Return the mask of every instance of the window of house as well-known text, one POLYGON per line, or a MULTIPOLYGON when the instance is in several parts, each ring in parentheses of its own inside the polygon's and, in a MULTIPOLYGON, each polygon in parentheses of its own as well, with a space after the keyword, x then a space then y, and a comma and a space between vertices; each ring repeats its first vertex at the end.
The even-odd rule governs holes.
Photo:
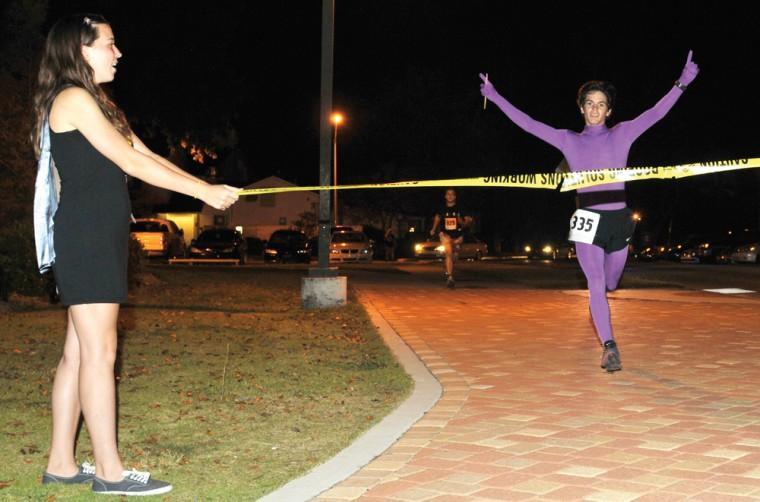
POLYGON ((260 198, 260 203, 262 207, 274 207, 275 205, 275 195, 277 194, 272 193, 270 194, 262 194, 260 198))

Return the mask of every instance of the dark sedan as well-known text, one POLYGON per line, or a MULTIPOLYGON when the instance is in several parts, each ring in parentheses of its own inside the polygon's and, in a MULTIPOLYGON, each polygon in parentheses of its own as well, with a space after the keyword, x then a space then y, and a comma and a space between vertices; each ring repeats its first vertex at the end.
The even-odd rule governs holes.
POLYGON ((227 228, 210 228, 202 231, 198 238, 193 240, 190 247, 190 258, 207 258, 211 259, 216 258, 237 259, 241 265, 247 261, 247 247, 246 242, 241 233, 235 229, 227 228))
POLYGON ((278 230, 273 232, 266 244, 264 251, 264 257, 265 261, 272 262, 280 261, 281 262, 294 261, 306 263, 310 263, 311 253, 310 244, 308 239, 304 233, 296 230, 278 230))

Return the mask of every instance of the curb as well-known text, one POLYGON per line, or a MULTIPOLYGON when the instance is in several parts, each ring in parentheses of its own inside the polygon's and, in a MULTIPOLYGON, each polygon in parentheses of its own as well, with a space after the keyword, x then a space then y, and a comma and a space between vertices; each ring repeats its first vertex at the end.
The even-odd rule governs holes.
POLYGON ((359 300, 386 344, 404 369, 414 381, 414 388, 411 394, 401 405, 339 453, 303 476, 292 480, 278 489, 259 499, 261 502, 298 501, 307 501, 319 495, 350 476, 366 465, 389 448, 436 404, 442 395, 442 386, 414 352, 401 338, 375 307, 358 293, 359 300))

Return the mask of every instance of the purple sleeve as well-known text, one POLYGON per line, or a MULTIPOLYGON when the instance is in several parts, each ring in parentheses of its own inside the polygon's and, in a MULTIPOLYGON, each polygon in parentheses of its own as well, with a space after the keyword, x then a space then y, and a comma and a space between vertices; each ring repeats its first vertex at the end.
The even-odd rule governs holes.
POLYGON ((651 108, 632 120, 620 123, 618 126, 625 135, 628 140, 632 142, 637 139, 640 135, 665 116, 676 103, 683 93, 683 91, 674 86, 660 101, 651 108))
POLYGON ((515 107, 499 94, 491 99, 504 113, 508 118, 525 131, 552 145, 557 149, 562 150, 563 145, 566 134, 565 130, 556 129, 534 119, 515 107))

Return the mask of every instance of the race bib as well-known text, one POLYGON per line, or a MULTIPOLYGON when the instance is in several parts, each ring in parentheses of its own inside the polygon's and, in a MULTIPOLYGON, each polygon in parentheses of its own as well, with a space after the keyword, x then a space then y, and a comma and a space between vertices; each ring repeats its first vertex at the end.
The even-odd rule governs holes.
POLYGON ((570 220, 570 229, 568 237, 569 241, 579 242, 589 244, 593 244, 594 239, 598 228, 599 220, 601 216, 597 213, 581 209, 577 209, 573 214, 570 220))
POLYGON ((456 230, 458 225, 457 224, 457 218, 455 217, 446 217, 444 220, 445 230, 456 230))

